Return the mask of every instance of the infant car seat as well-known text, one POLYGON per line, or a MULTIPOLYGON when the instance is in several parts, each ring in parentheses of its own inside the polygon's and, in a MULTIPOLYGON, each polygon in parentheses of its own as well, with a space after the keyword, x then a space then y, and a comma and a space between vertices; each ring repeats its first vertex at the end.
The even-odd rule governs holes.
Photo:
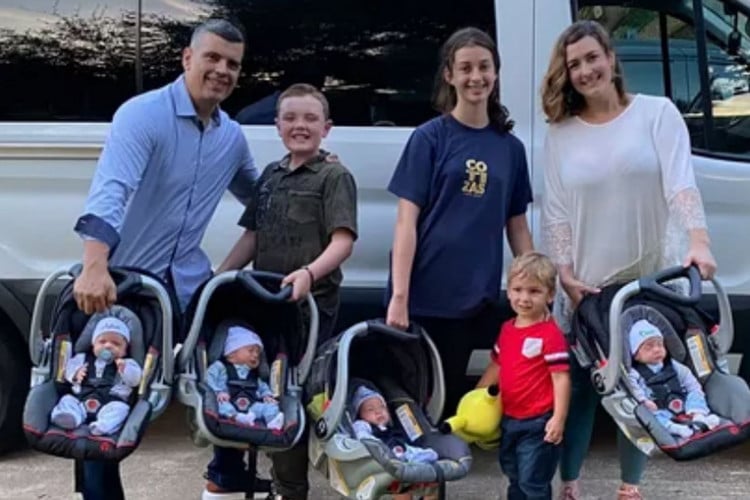
POLYGON ((444 395, 444 379, 439 355, 435 346, 421 327, 414 325, 407 331, 396 330, 379 321, 369 321, 356 324, 320 346, 307 384, 308 410, 315 423, 311 433, 309 454, 314 467, 326 475, 332 487, 343 496, 360 500, 377 499, 383 495, 409 492, 416 495, 442 492, 445 482, 461 479, 468 474, 473 459, 467 444, 456 436, 440 434, 434 425, 442 410, 444 395), (352 391, 362 384, 372 384, 385 398, 394 421, 417 446, 436 450, 439 458, 436 463, 411 463, 399 460, 385 443, 377 439, 356 439, 352 423, 356 418, 349 405, 352 391))
POLYGON ((150 421, 160 415, 166 408, 170 400, 173 369, 172 343, 173 310, 174 298, 159 279, 143 271, 121 268, 111 268, 110 272, 117 287, 117 305, 112 306, 109 311, 88 316, 79 310, 73 296, 73 280, 69 281, 58 295, 47 334, 43 334, 41 325, 46 297, 53 283, 65 276, 76 278, 82 269, 77 265, 71 269, 57 272, 47 278, 39 291, 34 308, 30 339, 30 351, 33 364, 31 388, 24 411, 24 430, 28 441, 33 448, 45 453, 71 459, 117 461, 122 460, 136 449, 150 421), (66 360, 75 354, 90 351, 93 331, 97 321, 108 315, 115 316, 127 324, 132 334, 127 356, 133 358, 143 369, 140 385, 132 390, 130 414, 120 430, 112 435, 91 435, 86 424, 74 430, 65 430, 50 423, 50 415, 53 408, 64 394, 71 394, 71 386, 63 378, 66 360))
POLYGON ((203 288, 195 305, 190 329, 179 358, 179 400, 189 407, 189 418, 195 430, 194 440, 225 447, 244 448, 251 447, 273 452, 288 449, 295 445, 304 432, 306 420, 301 398, 301 385, 307 375, 313 357, 317 339, 318 315, 314 299, 310 295, 306 300, 311 320, 307 326, 301 305, 290 301, 291 287, 281 288, 282 275, 256 271, 231 271, 215 276, 203 288), (206 383, 207 368, 222 356, 228 329, 236 325, 252 328, 261 338, 264 348, 259 372, 261 378, 268 382, 279 401, 280 409, 284 414, 284 426, 281 430, 268 429, 264 425, 246 426, 219 415, 216 395, 206 383), (273 360, 270 369, 267 360, 273 360))
POLYGON ((744 380, 728 373, 724 357, 731 346, 733 338, 733 324, 728 296, 719 282, 712 280, 719 307, 720 323, 716 324, 698 305, 702 295, 702 284, 698 269, 677 267, 669 269, 622 286, 605 287, 601 293, 585 297, 574 316, 572 332, 572 349, 582 367, 590 369, 593 383, 597 391, 603 395, 602 404, 628 438, 647 455, 659 449, 676 460, 696 459, 738 444, 750 438, 750 390, 744 380), (632 357, 629 350, 628 333, 633 325, 644 318, 661 330, 665 346, 671 358, 687 366, 702 386, 710 410, 720 417, 720 424, 711 430, 695 433, 687 439, 675 436, 656 420, 653 412, 637 401, 627 374, 632 365, 632 357), (688 279, 690 291, 689 296, 674 289, 675 280, 688 279))

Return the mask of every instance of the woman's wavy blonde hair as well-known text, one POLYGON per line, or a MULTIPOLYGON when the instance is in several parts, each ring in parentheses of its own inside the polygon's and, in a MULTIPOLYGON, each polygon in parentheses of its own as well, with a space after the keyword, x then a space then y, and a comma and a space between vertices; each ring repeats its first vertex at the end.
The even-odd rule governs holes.
POLYGON ((575 43, 587 36, 595 38, 608 57, 612 53, 615 57, 615 63, 613 75, 613 82, 622 104, 627 104, 627 99, 622 68, 619 60, 614 52, 610 37, 604 28, 597 21, 583 20, 571 25, 560 35, 553 50, 547 72, 544 77, 541 92, 543 110, 549 122, 556 123, 582 112, 586 105, 584 97, 576 91, 570 81, 566 62, 567 52, 567 46, 575 43))

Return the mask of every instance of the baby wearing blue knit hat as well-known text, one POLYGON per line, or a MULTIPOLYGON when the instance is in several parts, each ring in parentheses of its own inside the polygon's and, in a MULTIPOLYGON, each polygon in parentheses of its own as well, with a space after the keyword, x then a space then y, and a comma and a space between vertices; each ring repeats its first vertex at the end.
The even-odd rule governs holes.
POLYGON ((134 359, 127 357, 131 335, 130 328, 123 320, 108 314, 94 315, 90 321, 94 324, 90 350, 75 355, 66 362, 64 372, 64 380, 71 385, 70 394, 65 394, 53 409, 50 417, 52 424, 67 430, 73 430, 88 422, 89 432, 93 435, 111 435, 119 431, 130 413, 131 407, 131 394, 141 381, 142 369, 134 359))
POLYGON ((698 432, 716 428, 720 423, 719 417, 711 412, 707 404, 702 387, 689 368, 668 356, 662 333, 657 326, 644 319, 635 322, 628 332, 628 340, 632 362, 628 375, 635 399, 654 413, 656 420, 672 434, 679 437, 687 438, 698 432))
POLYGON ((393 424, 385 399, 380 393, 364 385, 360 385, 354 392, 351 402, 352 410, 357 419, 353 424, 356 439, 369 438, 375 438, 384 442, 392 451, 397 458, 406 462, 425 463, 435 463, 438 459, 437 453, 432 449, 413 446, 411 441, 403 430, 393 424))
POLYGON ((283 429, 284 416, 279 407, 279 402, 267 382, 261 379, 258 371, 264 346, 259 335, 251 329, 237 325, 228 328, 227 335, 224 343, 223 356, 212 364, 207 371, 206 383, 216 395, 219 415, 244 426, 256 426, 258 422, 265 424, 266 428, 276 430, 283 429))

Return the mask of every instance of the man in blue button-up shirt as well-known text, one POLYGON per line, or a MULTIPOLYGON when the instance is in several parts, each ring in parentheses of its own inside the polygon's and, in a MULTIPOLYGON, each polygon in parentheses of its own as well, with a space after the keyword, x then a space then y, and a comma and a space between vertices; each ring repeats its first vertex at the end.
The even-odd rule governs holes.
MULTIPOLYGON (((96 171, 83 215, 74 227, 84 240, 83 269, 74 286, 74 294, 79 307, 88 314, 105 309, 116 301, 115 286, 107 270, 109 265, 135 266, 151 271, 173 285, 183 311, 197 287, 211 275, 210 261, 199 246, 211 217, 227 188, 242 201, 248 199, 258 174, 240 126, 219 108, 219 103, 228 97, 236 85, 244 50, 244 40, 241 32, 227 21, 211 20, 196 28, 182 59, 184 74, 167 86, 132 98, 117 109, 96 171)), ((117 464, 89 461, 83 464, 83 492, 85 500, 118 500, 124 497, 117 464)))
POLYGON ((248 198, 257 172, 241 128, 217 107, 232 91, 237 81, 244 45, 240 37, 235 42, 207 30, 202 36, 194 37, 183 58, 185 73, 171 84, 131 99, 117 110, 91 186, 85 209, 75 228, 84 238, 83 272, 75 285, 76 300, 85 313, 103 309, 114 301, 115 287, 106 270, 108 264, 135 266, 151 271, 174 285, 180 304, 184 309, 195 289, 210 276, 210 262, 199 246, 213 212, 228 187, 242 202, 248 198))

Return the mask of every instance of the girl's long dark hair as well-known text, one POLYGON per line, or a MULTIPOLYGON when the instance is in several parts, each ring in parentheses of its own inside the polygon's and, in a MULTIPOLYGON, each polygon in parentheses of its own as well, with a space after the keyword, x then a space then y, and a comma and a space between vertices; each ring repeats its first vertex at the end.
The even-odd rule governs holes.
MULTIPOLYGON (((433 105, 436 110, 443 113, 450 113, 455 107, 457 103, 456 89, 445 80, 445 71, 451 72, 456 52, 460 49, 466 47, 481 47, 487 49, 492 55, 495 70, 499 72, 500 66, 500 61, 496 45, 490 36, 480 29, 473 27, 466 27, 454 32, 443 45, 440 52, 440 64, 435 79, 435 85, 433 97, 433 105)), ((490 123, 501 132, 506 132, 512 130, 514 123, 510 118, 507 108, 501 104, 499 97, 499 77, 495 82, 487 103, 487 110, 490 123)))

